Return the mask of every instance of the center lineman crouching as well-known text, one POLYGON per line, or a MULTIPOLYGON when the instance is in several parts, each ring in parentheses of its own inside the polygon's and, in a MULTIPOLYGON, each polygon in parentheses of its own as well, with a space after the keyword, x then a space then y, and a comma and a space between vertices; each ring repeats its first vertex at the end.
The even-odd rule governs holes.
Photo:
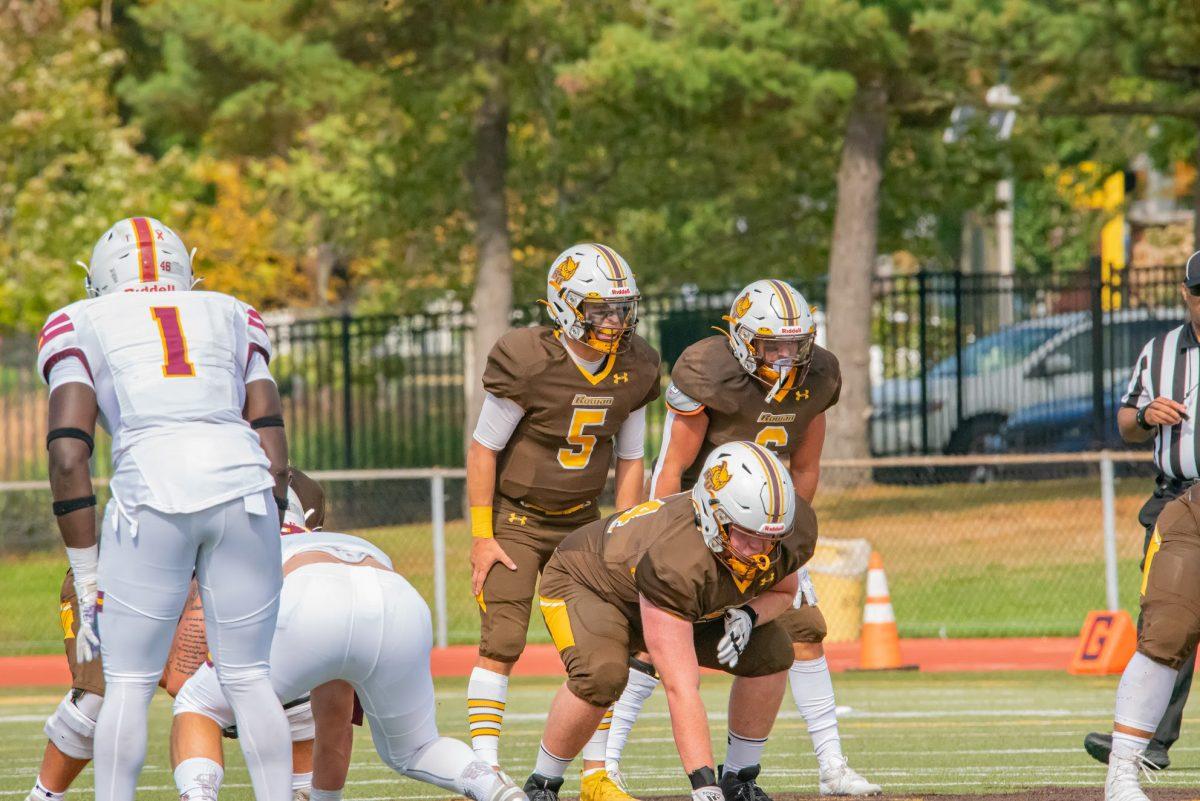
POLYGON ((566 767, 584 745, 609 706, 620 696, 627 680, 629 655, 640 648, 648 651, 661 676, 667 696, 675 742, 696 801, 720 801, 726 796, 742 795, 742 768, 758 765, 783 695, 792 658, 791 637, 775 618, 790 607, 799 583, 794 573, 812 556, 816 540, 816 518, 810 506, 796 495, 788 472, 769 450, 752 442, 732 442, 715 448, 704 463, 700 481, 690 492, 650 501, 574 532, 561 544, 545 569, 538 603, 569 676, 552 703, 534 771, 524 788, 532 801, 556 801, 566 767), (723 670, 736 676, 729 701, 729 747, 722 779, 717 781, 706 712, 699 692, 700 666, 723 670))
MULTIPOLYGON (((278 622, 271 648, 271 683, 281 702, 287 705, 310 694, 315 733, 311 801, 339 801, 350 762, 354 698, 357 691, 378 754, 387 765, 403 775, 464 795, 473 801, 525 801, 524 795, 507 776, 478 759, 464 742, 439 736, 430 661, 432 638, 430 611, 420 595, 395 571, 387 555, 367 541, 350 535, 306 530, 304 505, 291 489, 282 540, 283 584, 278 622)), ((221 777, 221 729, 234 723, 232 712, 210 665, 204 665, 186 682, 176 698, 170 750, 181 801, 216 801, 221 777)))
MULTIPOLYGON (((624 259, 602 244, 580 244, 562 252, 549 270, 546 302, 555 325, 518 329, 505 334, 492 349, 482 378, 486 396, 467 456, 467 485, 472 525, 472 586, 481 614, 480 655, 468 684, 468 712, 473 747, 481 759, 497 765, 509 673, 524 650, 537 578, 554 550, 568 533, 598 518, 598 501, 616 456, 616 506, 622 510, 643 501, 643 447, 646 405, 659 395, 659 356, 635 331, 638 295, 635 280, 624 259)), ((608 724, 604 724, 584 754, 583 801, 618 801, 629 798, 605 775, 603 764, 608 724)))
POLYGON ((1149 801, 1139 786, 1138 776, 1146 749, 1168 707, 1176 678, 1186 659, 1194 658, 1200 635, 1200 488, 1195 486, 1165 506, 1159 515, 1146 556, 1141 587, 1141 623, 1137 651, 1126 667, 1117 690, 1112 746, 1105 787, 1105 801, 1149 801))

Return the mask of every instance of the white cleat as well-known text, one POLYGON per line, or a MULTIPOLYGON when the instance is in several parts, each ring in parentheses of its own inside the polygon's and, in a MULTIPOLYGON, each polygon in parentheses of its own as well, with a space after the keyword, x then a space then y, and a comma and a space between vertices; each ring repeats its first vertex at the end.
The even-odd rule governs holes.
POLYGON ((311 791, 311 786, 309 787, 301 788, 293 790, 293 796, 292 801, 310 801, 311 791))
POLYGON ((628 788, 624 779, 623 775, 620 770, 620 763, 615 761, 606 761, 605 766, 605 770, 608 776, 616 785, 621 791, 627 794, 629 793, 628 788))
POLYGON ((820 764, 819 777, 819 793, 823 796, 867 796, 878 795, 882 793, 881 786, 869 782, 850 767, 845 756, 828 760, 820 764))
POLYGON ((1111 754, 1109 760, 1105 786, 1104 801, 1150 801, 1140 788, 1139 773, 1145 773, 1148 780, 1155 781, 1139 755, 1131 758, 1124 758, 1111 754))

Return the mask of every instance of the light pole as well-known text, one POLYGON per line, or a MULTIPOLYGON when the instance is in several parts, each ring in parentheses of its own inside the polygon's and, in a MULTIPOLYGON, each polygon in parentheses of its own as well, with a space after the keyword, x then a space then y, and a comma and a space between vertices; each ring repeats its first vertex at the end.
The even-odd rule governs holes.
MULTIPOLYGON (((1014 195, 1011 160, 1006 152, 1003 158, 1004 174, 997 183, 996 192, 997 207, 996 218, 998 275, 1009 277, 1000 281, 998 304, 998 325, 1003 326, 1011 325, 1013 321, 1013 294, 1010 287, 1006 292, 1006 284, 1011 287, 1011 279, 1015 273, 1013 205, 1014 195)), ((1005 82, 989 87, 985 99, 990 111, 989 124, 999 141, 1005 142, 1010 139, 1016 116, 1016 110, 1022 101, 1005 82)))

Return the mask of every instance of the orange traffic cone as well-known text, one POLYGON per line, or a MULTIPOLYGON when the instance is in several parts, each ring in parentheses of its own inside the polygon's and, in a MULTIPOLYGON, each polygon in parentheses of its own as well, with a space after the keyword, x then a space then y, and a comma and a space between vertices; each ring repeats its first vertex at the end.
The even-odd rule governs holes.
POLYGON ((877 551, 872 551, 868 567, 867 586, 861 639, 860 670, 916 670, 917 665, 902 665, 898 631, 881 556, 877 551))

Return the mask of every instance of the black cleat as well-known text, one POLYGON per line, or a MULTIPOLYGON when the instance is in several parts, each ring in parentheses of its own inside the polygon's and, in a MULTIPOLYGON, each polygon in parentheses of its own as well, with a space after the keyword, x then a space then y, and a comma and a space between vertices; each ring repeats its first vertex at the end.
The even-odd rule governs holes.
POLYGON ((761 765, 748 766, 741 769, 735 774, 725 774, 722 765, 718 765, 718 772, 720 776, 718 784, 724 795, 726 801, 773 801, 757 783, 756 779, 761 770, 761 765))
MULTIPOLYGON (((1112 738, 1110 734, 1095 732, 1091 732, 1084 737, 1084 749, 1088 754, 1099 762, 1107 764, 1112 748, 1112 738)), ((1166 770, 1170 764, 1170 758, 1166 750, 1161 748, 1157 743, 1152 742, 1143 755, 1143 762, 1155 770, 1166 770)))
POLYGON ((527 780, 523 788, 530 801, 559 801, 558 793, 564 782, 564 778, 549 778, 533 772, 527 780))

